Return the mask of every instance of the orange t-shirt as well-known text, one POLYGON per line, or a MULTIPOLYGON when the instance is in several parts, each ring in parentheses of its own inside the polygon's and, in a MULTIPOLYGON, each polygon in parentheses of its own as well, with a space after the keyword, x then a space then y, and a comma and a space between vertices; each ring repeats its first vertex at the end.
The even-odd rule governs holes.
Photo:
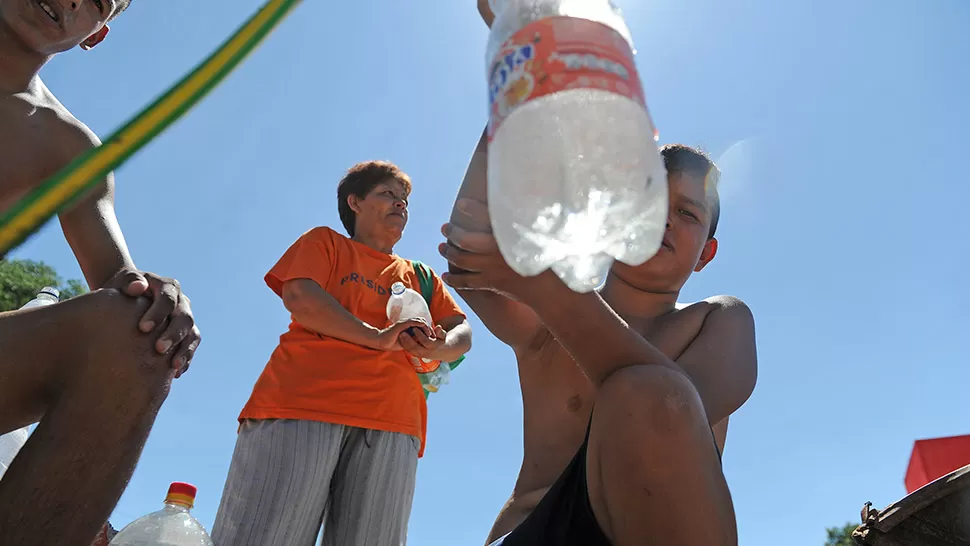
MULTIPOLYGON (((251 396, 238 419, 294 419, 318 421, 413 435, 421 440, 420 457, 424 450, 427 421, 427 408, 422 387, 416 372, 404 351, 380 351, 316 333, 293 320, 255 385, 251 396)), ((392 283, 399 281, 420 292, 419 281, 409 260, 380 252, 322 226, 308 232, 293 244, 265 277, 267 285, 281 298, 284 282, 295 279, 312 279, 357 318, 377 328, 388 326, 386 307, 392 283)), ((450 317, 465 316, 436 274, 430 311, 436 322, 450 317)))

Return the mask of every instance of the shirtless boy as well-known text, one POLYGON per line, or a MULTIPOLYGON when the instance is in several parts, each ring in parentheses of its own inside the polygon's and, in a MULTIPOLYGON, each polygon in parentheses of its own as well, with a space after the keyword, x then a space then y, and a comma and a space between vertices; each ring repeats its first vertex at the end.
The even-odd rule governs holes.
POLYGON ((687 305, 678 303, 678 294, 691 273, 703 269, 715 256, 718 244, 714 236, 719 208, 716 192, 717 169, 704 154, 685 146, 665 147, 663 154, 669 175, 670 213, 662 249, 653 259, 638 267, 616 263, 600 293, 580 294, 571 291, 550 272, 531 278, 518 277, 504 262, 491 235, 486 204, 486 148, 484 136, 470 163, 451 221, 443 230, 449 241, 439 249, 454 267, 444 280, 456 289, 494 335, 513 348, 517 358, 524 405, 524 460, 511 498, 501 512, 487 542, 504 546, 533 545, 737 545, 736 524, 731 497, 719 464, 727 420, 750 396, 756 381, 756 356, 753 318, 748 308, 737 298, 722 296, 687 305))
MULTIPOLYGON (((48 307, 0 315, 0 434, 40 421, 37 427, 0 482, 0 536, 4 545, 89 545, 112 511, 128 481, 156 415, 169 390, 172 379, 185 371, 201 339, 186 298, 175 280, 139 271, 132 261, 114 211, 112 175, 60 216, 62 228, 88 283, 96 292, 48 307)), ((97 45, 108 34, 107 22, 127 8, 129 0, 0 0, 0 212, 5 210, 76 157, 101 143, 95 135, 62 106, 39 78, 39 71, 55 55, 79 46, 86 49, 97 45)), ((110 93, 110 85, 85 85, 94 93, 110 93)))

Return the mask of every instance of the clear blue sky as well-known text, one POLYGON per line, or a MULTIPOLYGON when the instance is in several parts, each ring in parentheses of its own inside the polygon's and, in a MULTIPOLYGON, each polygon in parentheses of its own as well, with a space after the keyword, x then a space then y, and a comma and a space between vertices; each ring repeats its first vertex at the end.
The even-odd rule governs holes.
MULTIPOLYGON (((966 278, 970 80, 964 57, 970 49, 970 4, 963 0, 906 1, 620 0, 636 39, 648 100, 663 141, 702 145, 722 160, 725 171, 719 257, 686 286, 684 301, 726 292, 747 300, 756 315, 761 374, 754 396, 732 420, 723 464, 735 498, 742 545, 821 545, 825 527, 856 520, 865 500, 883 506, 904 495, 902 478, 914 439, 970 433, 970 414, 965 398, 970 375, 963 341, 968 330, 966 278)), ((487 33, 470 0, 400 1, 367 0, 358 2, 307 2, 235 73, 188 116, 118 171, 118 213, 138 266, 180 279, 193 304, 205 339, 190 373, 173 386, 129 488, 111 520, 118 527, 159 506, 169 480, 191 481, 201 489, 195 514, 211 527, 233 448, 237 415, 289 318, 261 278, 294 238, 317 224, 338 227, 334 187, 344 169, 361 159, 384 158, 398 163, 415 179, 411 219, 398 253, 444 267, 434 250, 470 153, 485 121, 484 47, 487 33)), ((480 545, 512 486, 521 458, 521 405, 513 356, 474 319, 475 348, 448 388, 431 398, 428 454, 420 463, 409 543, 421 546, 480 545)), ((260 5, 260 0, 135 0, 102 47, 60 56, 43 72, 48 84, 74 113, 104 137, 204 57, 260 5)), ((50 262, 68 278, 81 275, 57 227, 52 224, 14 254, 50 262)))

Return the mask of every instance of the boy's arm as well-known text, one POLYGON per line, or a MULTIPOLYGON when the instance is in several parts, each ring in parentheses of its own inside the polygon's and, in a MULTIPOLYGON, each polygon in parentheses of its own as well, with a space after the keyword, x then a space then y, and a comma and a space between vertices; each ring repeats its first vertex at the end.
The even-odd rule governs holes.
POLYGON ((480 14, 484 22, 485 22, 490 28, 494 20, 495 16, 492 12, 489 5, 489 0, 477 0, 478 8, 480 14))
MULTIPOLYGON (((443 255, 458 272, 449 273, 444 280, 458 291, 493 291, 515 295, 535 312, 538 318, 571 355, 597 388, 616 370, 633 365, 655 365, 672 369, 689 377, 699 393, 710 423, 719 423, 745 402, 753 390, 756 378, 756 361, 753 318, 747 306, 735 298, 714 298, 708 302, 714 307, 708 314, 700 332, 675 363, 627 325, 597 293, 579 293, 572 291, 549 271, 533 277, 521 277, 509 268, 497 251, 493 237, 487 233, 467 231, 457 226, 448 226, 446 230, 450 244, 439 247, 443 255)), ((466 209, 475 213, 475 218, 484 222, 488 215, 483 203, 463 202, 466 209)))
MULTIPOLYGON (((176 280, 141 271, 136 268, 131 257, 115 213, 113 176, 110 172, 97 186, 85 194, 70 208, 60 213, 59 217, 62 230, 91 289, 116 288, 132 297, 145 296, 154 301, 139 323, 140 330, 148 334, 161 325, 167 326, 156 342, 156 350, 161 353, 171 353, 178 377, 186 369, 201 341, 201 335, 195 324, 189 301, 176 280)), ((52 132, 53 138, 59 139, 55 146, 66 153, 64 165, 78 156, 101 145, 99 138, 80 122, 63 125, 65 130, 52 132)))
MULTIPOLYGON (((540 331, 541 324, 535 313, 529 307, 502 294, 486 291, 473 291, 459 290, 458 294, 478 316, 491 333, 518 352, 528 347, 540 331)), ((484 222, 478 217, 464 213, 459 206, 462 199, 469 199, 483 203, 487 203, 487 143, 484 131, 470 161, 451 215, 450 223, 473 232, 491 232, 491 227, 486 217, 484 222)), ((449 270, 453 273, 459 271, 452 265, 449 270)))
POLYGON ((687 373, 699 393, 704 404, 710 423, 724 426, 715 430, 715 437, 720 430, 722 436, 718 445, 723 449, 728 417, 744 404, 753 392, 757 378, 757 360, 754 318, 748 306, 740 299, 729 296, 718 296, 705 301, 714 307, 707 316, 698 335, 676 361, 687 373))
POLYGON ((724 299, 711 310, 700 332, 675 363, 627 325, 597 293, 580 294, 571 290, 551 274, 544 274, 523 291, 523 296, 556 338, 572 356, 595 385, 599 386, 616 370, 633 365, 657 365, 685 373, 697 389, 710 423, 719 423, 742 405, 753 391, 757 374, 753 317, 747 306, 735 298, 724 299))
POLYGON ((283 304, 298 324, 316 333, 374 349, 389 351, 402 349, 397 337, 405 330, 411 327, 415 327, 431 334, 427 327, 422 321, 415 319, 402 321, 384 329, 377 328, 361 320, 349 312, 331 295, 316 282, 310 279, 301 278, 284 281, 282 292, 283 304))

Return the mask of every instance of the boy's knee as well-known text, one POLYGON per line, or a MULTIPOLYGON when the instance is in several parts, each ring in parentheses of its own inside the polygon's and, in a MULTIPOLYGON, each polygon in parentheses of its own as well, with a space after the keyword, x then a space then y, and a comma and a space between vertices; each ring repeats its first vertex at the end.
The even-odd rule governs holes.
POLYGON ((597 409, 604 409, 604 405, 612 409, 608 412, 616 419, 633 419, 640 426, 656 432, 670 431, 690 424, 705 415, 700 396, 690 379, 678 370, 656 365, 634 365, 617 370, 605 379, 597 393, 597 409))

